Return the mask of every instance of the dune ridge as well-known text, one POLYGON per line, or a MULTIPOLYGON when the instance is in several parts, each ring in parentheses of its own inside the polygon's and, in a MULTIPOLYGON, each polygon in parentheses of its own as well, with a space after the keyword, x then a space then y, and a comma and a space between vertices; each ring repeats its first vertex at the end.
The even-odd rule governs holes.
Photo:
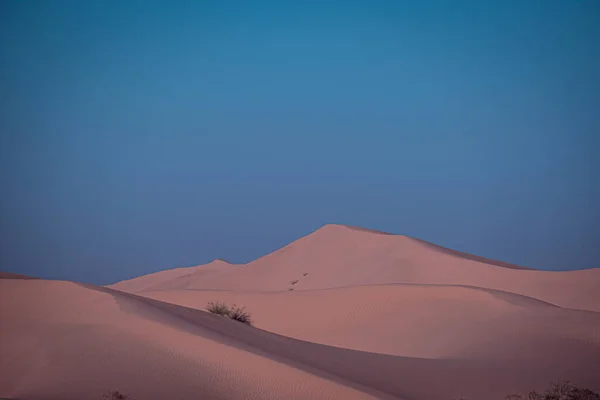
POLYGON ((196 290, 175 290, 144 292, 144 296, 171 303, 204 310, 208 301, 242 304, 252 311, 253 319, 257 327, 286 336, 317 343, 370 352, 425 358, 469 357, 489 360, 506 356, 512 351, 514 357, 544 351, 549 342, 559 343, 563 340, 585 341, 600 346, 600 313, 565 309, 528 297, 473 287, 405 284, 395 284, 290 292, 239 292, 196 290), (547 326, 553 326, 553 330, 545 331, 547 326))
POLYGON ((542 386, 554 379, 575 375, 582 384, 593 385, 595 380, 591 368, 600 356, 600 351, 592 342, 571 343, 557 354, 541 355, 536 359, 499 358, 482 360, 472 357, 435 359, 415 358, 363 352, 301 341, 254 328, 201 311, 109 289, 63 282, 47 281, 0 280, 2 301, 2 320, 11 322, 10 329, 1 331, 3 343, 10 341, 12 346, 2 349, 0 376, 0 396, 12 396, 30 399, 45 398, 90 398, 90 391, 101 393, 116 388, 139 399, 159 399, 175 392, 182 398, 228 399, 266 398, 314 398, 447 399, 456 396, 499 396, 507 392, 542 386), (563 357, 560 364, 546 363, 558 356, 563 357))
POLYGON ((211 262, 203 265, 170 269, 160 271, 146 275, 118 282, 116 284, 106 286, 118 289, 121 288, 131 292, 138 292, 146 290, 151 290, 162 282, 166 282, 175 280, 179 278, 185 279, 186 276, 190 276, 195 273, 203 275, 211 271, 220 269, 222 267, 233 266, 235 265, 222 259, 216 259, 211 262))
POLYGON ((474 286, 514 293, 536 298, 562 307, 600 312, 600 269, 579 270, 559 272, 534 270, 456 251, 402 235, 396 235, 343 225, 326 225, 320 229, 252 262, 232 268, 216 268, 211 264, 197 267, 185 276, 177 276, 170 279, 149 275, 142 278, 151 283, 141 288, 136 285, 136 279, 109 285, 113 288, 138 294, 146 290, 202 289, 240 291, 283 291, 291 289, 295 291, 378 284, 409 283, 474 286), (564 290, 565 287, 578 290, 564 290))
POLYGON ((506 394, 544 388, 553 381, 570 380, 599 392, 600 340, 600 269, 563 272, 538 271, 459 252, 406 236, 341 225, 326 226, 250 263, 238 265, 219 259, 205 265, 161 271, 104 287, 70 282, 23 278, 14 274, 0 274, 0 396, 30 400, 98 398, 113 389, 132 396, 132 400, 185 399, 396 399, 400 400, 503 399, 506 394), (252 315, 253 327, 204 311, 209 300, 246 306, 252 315))
POLYGON ((37 278, 25 275, 6 272, 4 272, 0 271, 0 279, 39 279, 37 278))

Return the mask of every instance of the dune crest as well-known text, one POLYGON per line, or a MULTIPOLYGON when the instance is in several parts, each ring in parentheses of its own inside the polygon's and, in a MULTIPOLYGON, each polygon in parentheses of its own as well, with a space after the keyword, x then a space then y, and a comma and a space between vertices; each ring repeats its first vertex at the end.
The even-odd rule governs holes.
MULTIPOLYGON (((413 358, 357 351, 295 340, 200 311, 110 289, 59 281, 29 280, 0 280, 1 320, 8 323, 0 333, 2 342, 11 344, 0 349, 0 396, 30 399, 43 398, 101 398, 101 394, 117 389, 137 399, 250 399, 318 398, 323 399, 403 399, 442 400, 462 396, 473 398, 501 398, 505 393, 542 387, 556 379, 574 379, 581 384, 594 388, 597 382, 593 366, 600 358, 600 348, 590 339, 573 340, 556 338, 539 344, 525 356, 516 348, 507 356, 474 353, 458 358, 413 358)), ((354 291, 359 288, 333 289, 354 291)))
POLYGON ((407 284, 392 284, 304 291, 272 292, 239 292, 200 290, 171 290, 143 292, 144 296, 174 304, 204 310, 209 301, 242 304, 251 312, 256 327, 297 339, 356 350, 421 358, 472 358, 492 360, 511 354, 515 357, 562 347, 549 345, 550 341, 557 344, 571 340, 588 342, 600 347, 600 313, 595 313, 564 309, 535 299, 513 294, 474 287, 407 284), (546 326, 553 326, 552 331, 546 331, 546 326))
POLYGON ((25 275, 12 273, 6 272, 1 272, 0 270, 0 279, 39 279, 34 277, 33 277, 25 275))
POLYGON ((138 294, 146 290, 171 290, 192 289, 197 290, 268 291, 309 290, 380 284, 407 283, 474 286, 524 295, 564 307, 600 312, 600 269, 582 270, 560 272, 535 270, 457 251, 403 235, 397 235, 344 225, 329 224, 273 252, 247 264, 228 269, 216 268, 209 264, 172 277, 168 275, 150 275, 138 278, 153 284, 140 286, 136 279, 115 284, 109 287, 138 294))
POLYGON ((133 292, 138 292, 146 290, 151 290, 165 282, 173 281, 197 273, 204 275, 209 271, 218 270, 224 267, 231 267, 236 265, 222 259, 216 259, 207 264, 197 266, 169 269, 138 277, 122 281, 108 286, 115 289, 133 292))
POLYGON ((349 399, 448 400, 454 398, 502 399, 506 394, 544 389, 550 382, 568 380, 600 392, 596 369, 600 363, 600 269, 563 272, 536 271, 463 253, 406 236, 341 225, 326 226, 248 264, 236 265, 219 258, 205 265, 161 271, 104 287, 0 274, 0 336, 0 396, 32 400, 97 398, 114 389, 130 395, 133 400, 161 400, 166 398, 231 400, 254 399, 349 399), (250 312, 254 327, 205 311, 210 301, 243 306, 250 312))

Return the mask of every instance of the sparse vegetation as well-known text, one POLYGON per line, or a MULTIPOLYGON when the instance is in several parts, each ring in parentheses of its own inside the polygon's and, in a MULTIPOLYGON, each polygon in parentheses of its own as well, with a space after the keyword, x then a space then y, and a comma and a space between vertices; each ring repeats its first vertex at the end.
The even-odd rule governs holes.
MULTIPOLYGON (((539 393, 535 391, 531 391, 527 395, 517 394, 506 395, 505 400, 600 400, 600 394, 596 393, 589 389, 585 389, 579 388, 568 381, 553 384, 543 393, 539 393)), ((468 400, 461 396, 460 398, 454 400, 468 400)))
POLYGON ((107 400, 130 400, 130 397, 118 391, 112 391, 102 396, 107 400))
POLYGON ((506 397, 505 400, 600 400, 600 394, 594 392, 588 389, 579 388, 570 382, 566 381, 565 382, 552 384, 543 394, 535 391, 530 392, 528 395, 513 394, 506 397))
MULTIPOLYGON (((600 394, 596 393, 589 389, 585 389, 579 388, 568 381, 552 384, 543 394, 533 391, 526 395, 518 394, 511 394, 506 396, 504 400, 600 400, 600 394)), ((250 325, 250 315, 244 311, 244 307, 236 307, 235 303, 230 310, 224 303, 216 303, 210 302, 208 309, 211 304, 219 304, 218 310, 222 311, 223 307, 227 308, 228 312, 227 316, 238 321, 243 322, 250 325)), ((130 396, 124 394, 118 391, 112 391, 102 397, 106 400, 133 400, 130 396)), ((461 397, 453 400, 467 400, 465 397, 461 397)), ((217 314, 221 316, 226 314, 217 314)))
POLYGON ((290 282, 293 286, 294 285, 299 282, 298 281, 298 280, 294 280, 290 282))
POLYGON ((214 314, 224 316, 228 316, 230 311, 228 307, 225 303, 219 302, 212 302, 212 301, 208 303, 207 308, 208 311, 214 314))
POLYGON ((238 307, 234 304, 232 308, 230 309, 228 317, 232 319, 249 325, 252 325, 251 317, 249 313, 245 311, 245 307, 238 307))
POLYGON ((214 314, 222 316, 226 316, 233 320, 244 323, 248 325, 252 325, 251 314, 245 311, 245 307, 237 307, 234 303, 231 308, 222 302, 214 302, 210 301, 207 305, 206 309, 210 312, 214 314))
POLYGON ((309 274, 307 273, 303 273, 303 276, 307 276, 309 274))

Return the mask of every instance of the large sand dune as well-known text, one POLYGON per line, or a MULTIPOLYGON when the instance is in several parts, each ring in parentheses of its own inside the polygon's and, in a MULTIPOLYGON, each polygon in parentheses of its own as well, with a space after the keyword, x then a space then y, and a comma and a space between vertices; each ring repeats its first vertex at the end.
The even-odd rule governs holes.
POLYGON ((549 353, 539 353, 535 359, 529 356, 494 357, 485 360, 474 357, 427 359, 374 354, 320 345, 284 337, 200 311, 106 289, 65 282, 11 279, 0 280, 2 301, 1 317, 3 322, 0 373, 0 395, 28 399, 93 399, 112 389, 118 389, 140 399, 188 398, 217 399, 358 399, 362 398, 447 399, 462 395, 471 398, 500 398, 503 393, 541 386, 553 379, 574 378, 583 385, 597 385, 594 367, 600 359, 600 350, 589 331, 587 339, 547 343, 556 348, 549 353))
POLYGON ((505 394, 545 388, 552 381, 569 380, 600 392, 600 270, 561 272, 537 271, 450 250, 417 239, 337 225, 329 225, 247 265, 233 265, 221 260, 202 266, 163 271, 104 287, 35 279, 11 274, 0 274, 0 396, 24 399, 99 399, 110 390, 125 392, 134 400, 157 399, 363 399, 448 400, 463 397, 467 399, 503 399, 505 394), (208 300, 244 305, 252 314, 254 327, 204 312, 208 300))
POLYGON ((358 350, 414 357, 433 358, 465 357, 485 359, 528 356, 584 344, 600 348, 600 313, 561 308, 535 299, 509 293, 470 287, 429 285, 405 285, 397 284, 289 292, 243 292, 188 290, 175 290, 144 292, 143 296, 202 310, 210 300, 245 306, 251 312, 256 326, 269 331, 303 340, 358 350))
POLYGON ((1 317, 3 322, 0 376, 0 396, 12 396, 25 399, 101 399, 103 394, 111 390, 120 390, 138 399, 165 399, 178 398, 201 399, 340 398, 374 398, 354 389, 345 382, 340 383, 297 368, 292 361, 287 363, 277 359, 285 356, 262 348, 262 343, 269 341, 269 334, 232 321, 201 312, 165 307, 151 301, 67 282, 0 280, 2 301, 1 317))
POLYGON ((292 288, 296 291, 365 285, 399 283, 463 285, 500 290, 536 298, 563 307, 595 311, 600 311, 600 269, 595 269, 560 272, 532 270, 459 252, 401 235, 393 235, 338 225, 327 225, 317 231, 257 260, 244 265, 233 265, 222 262, 212 263, 205 267, 194 267, 179 271, 177 276, 155 274, 118 283, 110 287, 120 290, 137 293, 147 290, 198 289, 242 291, 285 291, 292 288))

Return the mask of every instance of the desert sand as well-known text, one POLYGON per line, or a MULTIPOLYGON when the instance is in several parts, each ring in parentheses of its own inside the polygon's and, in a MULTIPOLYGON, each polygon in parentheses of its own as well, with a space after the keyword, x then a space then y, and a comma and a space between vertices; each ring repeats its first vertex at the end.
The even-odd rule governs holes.
POLYGON ((203 289, 237 291, 272 291, 325 289, 378 284, 404 283, 464 285, 499 290, 531 297, 563 307, 594 311, 600 311, 600 269, 593 269, 562 272, 539 271, 465 254, 401 235, 394 235, 338 225, 328 225, 276 251, 245 265, 236 266, 220 260, 204 266, 171 272, 159 273, 118 283, 110 287, 120 290, 136 293, 146 290, 203 289), (297 279, 296 285, 290 284, 297 279))
POLYGON ((441 399, 503 399, 506 394, 546 388, 550 382, 568 380, 600 392, 600 269, 559 272, 539 271, 450 250, 413 238, 339 225, 327 226, 249 264, 235 265, 219 259, 207 265, 159 272, 103 287, 68 282, 36 279, 4 273, 0 275, 0 397, 27 399, 99 399, 110 390, 118 390, 134 399, 441 399), (245 306, 252 315, 253 327, 204 311, 209 300, 245 306))

